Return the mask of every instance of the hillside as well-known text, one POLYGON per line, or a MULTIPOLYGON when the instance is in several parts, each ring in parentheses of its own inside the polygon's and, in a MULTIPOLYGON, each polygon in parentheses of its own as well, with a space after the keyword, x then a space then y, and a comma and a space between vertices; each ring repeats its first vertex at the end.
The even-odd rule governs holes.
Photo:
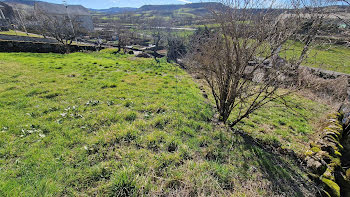
POLYGON ((132 12, 137 10, 137 8, 125 7, 111 7, 113 8, 105 9, 89 9, 93 12, 108 14, 114 14, 119 13, 132 12))
POLYGON ((208 3, 193 3, 182 5, 145 5, 138 9, 140 10, 137 11, 149 11, 151 10, 156 11, 172 11, 180 9, 204 9, 215 8, 219 8, 223 6, 223 4, 219 3, 210 2, 208 3))
POLYGON ((34 6, 35 2, 39 2, 38 1, 28 0, 0 0, 3 2, 13 4, 22 4, 27 5, 34 6))
POLYGON ((107 21, 119 21, 120 23, 131 24, 140 25, 138 24, 146 23, 151 20, 156 19, 167 21, 171 23, 175 26, 182 26, 196 24, 202 25, 208 22, 205 18, 210 14, 209 9, 220 9, 225 6, 223 4, 217 3, 191 3, 193 4, 175 5, 145 5, 139 8, 132 11, 126 12, 118 12, 121 10, 117 9, 114 13, 109 11, 105 12, 104 10, 96 10, 91 13, 95 15, 95 23, 100 24, 104 23, 107 21))
POLYGON ((164 12, 173 11, 181 9, 200 9, 217 8, 223 6, 222 4, 218 3, 208 2, 210 3, 195 3, 187 4, 181 5, 183 4, 165 5, 145 5, 139 8, 121 7, 115 7, 107 9, 90 9, 93 11, 101 13, 114 14, 124 12, 130 12, 128 11, 138 12, 153 11, 164 12))
MULTIPOLYGON (((310 196, 317 192, 301 167, 291 158, 268 151, 256 145, 252 139, 241 136, 222 126, 213 123, 213 105, 203 97, 201 91, 188 74, 163 60, 157 65, 153 60, 124 55, 112 55, 113 50, 105 50, 99 53, 75 53, 66 55, 54 54, 0 53, 0 119, 0 196, 125 196, 148 195, 219 196, 310 196)), ((307 140, 313 133, 313 122, 327 111, 327 107, 299 96, 295 95, 290 98, 299 105, 297 113, 303 114, 304 118, 286 119, 297 112, 288 109, 281 110, 278 115, 273 111, 257 114, 265 118, 252 117, 252 122, 245 124, 252 130, 262 124, 270 130, 260 133, 260 137, 271 135, 276 137, 273 141, 285 140, 296 145, 299 140, 307 140), (293 128, 293 133, 279 133, 285 128, 293 128)))

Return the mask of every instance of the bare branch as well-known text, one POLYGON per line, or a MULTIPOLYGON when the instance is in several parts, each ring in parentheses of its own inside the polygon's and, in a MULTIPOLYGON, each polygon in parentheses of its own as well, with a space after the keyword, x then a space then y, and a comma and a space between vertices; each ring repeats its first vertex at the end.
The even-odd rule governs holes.
POLYGON ((206 80, 212 92, 221 121, 226 122, 232 111, 238 110, 230 126, 233 126, 260 108, 272 102, 289 106, 284 98, 290 94, 281 92, 277 89, 295 83, 298 74, 297 70, 302 62, 307 56, 309 50, 315 38, 318 34, 324 17, 315 6, 306 5, 303 1, 293 1, 288 5, 274 5, 274 1, 266 7, 265 1, 253 1, 237 0, 235 1, 225 1, 226 7, 219 9, 211 9, 212 15, 218 27, 199 31, 194 36, 190 45, 192 46, 191 52, 187 58, 191 71, 197 73, 206 80), (301 42, 304 47, 300 54, 287 60, 278 56, 289 42, 301 42), (302 29, 307 22, 307 28, 302 29))

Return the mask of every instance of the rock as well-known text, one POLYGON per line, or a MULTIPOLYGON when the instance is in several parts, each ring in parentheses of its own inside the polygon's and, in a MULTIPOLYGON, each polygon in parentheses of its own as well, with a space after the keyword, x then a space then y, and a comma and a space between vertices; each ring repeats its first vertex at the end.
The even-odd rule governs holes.
POLYGON ((329 160, 329 153, 325 151, 318 151, 315 156, 316 158, 320 159, 324 158, 328 158, 329 160))
POLYGON ((345 103, 340 107, 341 108, 337 111, 343 115, 342 123, 345 129, 345 132, 348 132, 350 129, 349 124, 350 126, 350 103, 345 103))
POLYGON ((318 170, 322 167, 322 163, 319 161, 311 157, 307 157, 306 159, 307 167, 313 169, 315 171, 320 171, 318 170))
POLYGON ((317 147, 318 147, 316 143, 315 142, 311 142, 310 144, 310 148, 317 147))
POLYGON ((331 136, 336 140, 339 140, 340 133, 338 132, 326 132, 326 134, 324 135, 331 136))
POLYGON ((146 58, 151 58, 151 55, 150 55, 146 53, 141 53, 139 54, 135 57, 146 58))
POLYGON ((310 156, 314 155, 314 152, 310 150, 308 150, 305 152, 305 156, 309 157, 310 156))
POLYGON ((343 104, 342 104, 339 110, 338 111, 338 112, 343 114, 348 113, 350 112, 350 103, 345 103, 343 104))
POLYGON ((331 180, 334 181, 334 177, 333 172, 334 174, 333 168, 327 168, 327 169, 323 175, 322 174, 323 177, 331 180))
POLYGON ((345 155, 349 152, 344 139, 345 134, 343 129, 350 130, 350 103, 344 105, 339 109, 339 113, 328 116, 327 125, 321 132, 322 132, 321 138, 314 143, 310 143, 310 149, 306 153, 306 158, 307 167, 311 168, 315 174, 319 176, 319 180, 323 182, 325 186, 323 192, 324 196, 337 197, 343 196, 350 197, 350 170, 344 171, 341 165, 348 166, 345 158, 350 158, 345 155))

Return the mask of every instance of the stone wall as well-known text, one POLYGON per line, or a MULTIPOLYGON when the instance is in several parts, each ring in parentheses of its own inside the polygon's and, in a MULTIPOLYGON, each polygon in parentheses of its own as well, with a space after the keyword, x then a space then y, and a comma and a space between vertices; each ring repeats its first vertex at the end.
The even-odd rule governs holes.
POLYGON ((308 70, 313 74, 321 78, 326 79, 334 79, 344 76, 350 78, 350 75, 348 74, 332 71, 327 70, 319 68, 314 68, 301 66, 304 68, 308 70))
POLYGON ((346 88, 347 99, 346 97, 344 103, 340 108, 337 114, 330 115, 327 120, 323 129, 319 133, 321 138, 310 144, 310 149, 305 154, 305 162, 312 172, 310 175, 315 178, 318 182, 324 186, 323 192, 324 196, 339 197, 350 197, 350 121, 350 75, 321 69, 304 67, 307 70, 313 75, 321 79, 328 80, 333 80, 342 78, 346 80, 348 85, 346 88))
MULTIPOLYGON (((28 42, 8 41, 0 41, 0 52, 22 52, 43 53, 64 53, 67 51, 65 47, 63 45, 55 43, 50 43, 32 42, 28 42)), ((94 51, 98 50, 98 48, 94 46, 83 46, 72 45, 69 49, 70 52, 85 51, 94 51)))
POLYGON ((350 123, 350 104, 345 104, 340 109, 338 114, 330 115, 325 125, 327 125, 320 132, 322 138, 310 144, 310 149, 305 154, 305 162, 312 172, 310 175, 324 186, 323 192, 324 196, 339 197, 350 197, 350 151, 350 141, 349 137, 350 123))
POLYGON ((58 43, 57 40, 50 38, 46 38, 34 37, 24 36, 10 35, 0 34, 0 40, 9 41, 21 41, 32 42, 36 42, 53 43, 58 43))

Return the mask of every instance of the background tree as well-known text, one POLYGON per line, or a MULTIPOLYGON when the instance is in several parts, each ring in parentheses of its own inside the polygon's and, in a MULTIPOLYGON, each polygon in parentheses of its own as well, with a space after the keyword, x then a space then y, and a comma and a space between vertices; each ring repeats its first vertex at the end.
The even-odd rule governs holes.
POLYGON ((178 60, 184 57, 187 53, 187 47, 186 43, 185 38, 174 36, 169 35, 167 38, 167 61, 170 62, 172 61, 178 63, 178 60))
MULTIPOLYGON (((348 17, 344 17, 340 16, 337 15, 338 19, 342 20, 346 25, 348 29, 349 27, 350 29, 350 19, 348 17)), ((335 0, 335 3, 340 3, 344 4, 348 6, 350 6, 350 0, 335 0)), ((349 41, 350 43, 350 40, 349 41)))
POLYGON ((168 25, 169 27, 168 23, 161 18, 157 18, 157 17, 153 19, 152 18, 149 22, 148 20, 148 26, 151 33, 152 38, 154 47, 153 45, 152 49, 154 58, 159 64, 159 60, 157 58, 160 56, 157 51, 161 49, 160 44, 161 46, 161 42, 163 42, 166 35, 166 32, 169 32, 168 25))
POLYGON ((130 31, 126 28, 123 26, 119 24, 115 24, 114 29, 117 36, 118 45, 117 43, 118 50, 117 53, 121 52, 122 49, 124 54, 125 52, 126 54, 126 46, 130 44, 132 37, 131 37, 132 35, 130 31))
POLYGON ((230 125, 234 126, 255 111, 273 101, 281 104, 286 105, 285 97, 290 92, 278 91, 279 87, 292 84, 297 76, 299 66, 306 57, 312 42, 317 35, 319 27, 322 23, 323 15, 316 12, 318 6, 308 5, 294 1, 284 5, 280 5, 278 10, 274 2, 261 0, 252 1, 238 0, 223 2, 226 6, 218 8, 211 8, 213 20, 219 26, 198 35, 193 39, 191 52, 187 58, 190 71, 197 74, 206 81, 211 90, 221 121, 226 123, 232 111, 236 112, 230 125), (284 51, 288 51, 294 42, 301 42, 304 46, 301 52, 285 60, 278 56, 284 51), (309 27, 301 33, 302 25, 306 22, 310 23, 309 27))
POLYGON ((86 31, 82 28, 78 18, 73 16, 63 15, 51 15, 44 12, 38 10, 36 14, 35 13, 35 18, 37 22, 34 26, 37 32, 39 32, 45 37, 51 37, 56 39, 60 43, 64 45, 66 49, 66 52, 69 52, 71 44, 78 38, 76 37, 86 34, 86 31))

